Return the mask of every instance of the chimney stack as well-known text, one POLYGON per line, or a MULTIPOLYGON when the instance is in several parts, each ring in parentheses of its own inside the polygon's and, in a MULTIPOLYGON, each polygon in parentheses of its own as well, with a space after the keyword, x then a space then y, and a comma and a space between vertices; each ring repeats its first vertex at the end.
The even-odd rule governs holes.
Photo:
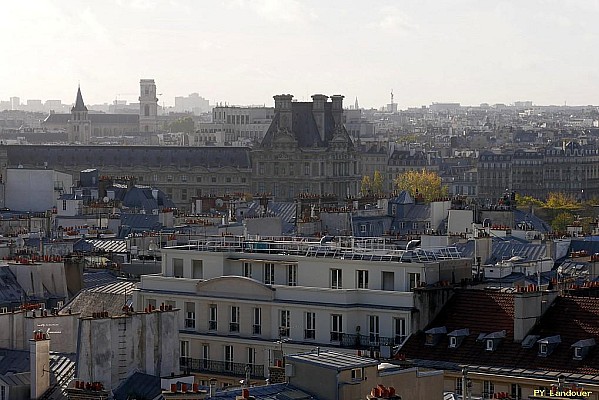
POLYGON ((49 387, 50 383, 49 353, 50 345, 50 340, 47 333, 40 331, 34 331, 33 339, 29 339, 30 345, 30 370, 31 378, 30 385, 31 399, 38 399, 44 394, 49 387))
POLYGON ((321 141, 325 142, 325 103, 327 102, 328 96, 320 94, 315 94, 311 96, 313 100, 313 116, 316 122, 321 141))
POLYGON ((292 120, 292 102, 293 96, 288 94, 284 94, 282 95, 277 95, 273 96, 275 103, 275 113, 279 113, 279 128, 283 129, 284 128, 291 132, 293 127, 292 120))
POLYGON ((331 95, 332 105, 332 112, 335 123, 335 127, 340 126, 338 125, 343 124, 343 102, 344 96, 342 95, 333 95, 332 97, 331 95))
POLYGON ((554 290, 550 291, 518 292, 514 294, 514 342, 520 342, 524 339, 540 318, 553 302, 557 296, 557 291, 554 290))

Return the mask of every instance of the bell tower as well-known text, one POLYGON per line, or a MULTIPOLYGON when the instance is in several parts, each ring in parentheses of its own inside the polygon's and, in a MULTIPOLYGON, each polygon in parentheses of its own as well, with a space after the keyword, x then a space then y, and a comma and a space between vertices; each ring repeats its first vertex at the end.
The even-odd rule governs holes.
POLYGON ((157 132, 157 114, 158 100, 156 94, 156 86, 153 79, 140 79, 140 95, 139 99, 140 107, 140 116, 139 120, 140 124, 140 132, 157 132))
POLYGON ((88 110, 84 103, 81 92, 80 87, 78 88, 75 105, 71 108, 71 117, 68 121, 68 139, 70 143, 88 144, 91 136, 91 122, 88 116, 88 110))

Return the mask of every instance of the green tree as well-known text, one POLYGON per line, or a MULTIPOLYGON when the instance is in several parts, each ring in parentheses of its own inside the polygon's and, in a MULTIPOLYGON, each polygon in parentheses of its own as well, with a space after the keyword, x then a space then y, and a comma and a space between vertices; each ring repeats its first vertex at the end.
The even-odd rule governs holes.
POLYGON ((178 132, 193 133, 195 130, 195 123, 191 117, 184 117, 172 122, 169 126, 169 131, 175 133, 173 132, 178 132))
POLYGON ((383 177, 380 171, 376 170, 375 170, 373 175, 372 184, 372 191, 373 191, 375 195, 381 195, 383 192, 383 177))
POLYGON ((516 204, 519 206, 526 207, 530 206, 537 207, 542 207, 545 205, 542 201, 535 198, 531 196, 526 196, 521 195, 518 193, 516 193, 516 204))
POLYGON ((557 232, 564 232, 567 230, 567 226, 572 224, 575 220, 574 216, 570 213, 566 212, 562 212, 555 217, 551 223, 552 229, 557 232))
POLYGON ((422 195, 425 201, 429 202, 439 198, 446 197, 448 194, 448 187, 442 184, 441 177, 436 172, 423 169, 422 171, 408 171, 397 176, 394 182, 397 189, 400 190, 407 190, 413 198, 418 194, 422 195))

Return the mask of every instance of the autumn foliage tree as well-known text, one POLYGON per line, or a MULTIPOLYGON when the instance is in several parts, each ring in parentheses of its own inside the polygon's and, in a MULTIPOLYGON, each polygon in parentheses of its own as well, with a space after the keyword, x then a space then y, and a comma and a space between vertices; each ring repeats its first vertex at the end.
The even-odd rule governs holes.
POLYGON ((441 177, 434 171, 423 170, 419 171, 409 171, 399 174, 394 181, 396 189, 408 191, 413 198, 418 194, 422 195, 425 201, 429 202, 448 195, 448 187, 442 184, 441 177))

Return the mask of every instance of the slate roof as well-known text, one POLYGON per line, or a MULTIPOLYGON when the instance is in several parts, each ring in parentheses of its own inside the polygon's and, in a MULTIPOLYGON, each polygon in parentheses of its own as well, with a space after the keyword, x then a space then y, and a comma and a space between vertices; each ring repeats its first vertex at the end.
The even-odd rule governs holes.
POLYGON ((82 252, 103 251, 117 253, 127 253, 127 244, 125 240, 119 239, 79 239, 73 246, 73 251, 78 252, 82 252))
POLYGON ((71 111, 88 111, 88 110, 84 103, 81 92, 80 87, 78 87, 75 104, 71 111))
POLYGON ((148 168, 159 168, 169 166, 184 168, 202 167, 214 169, 229 167, 246 169, 251 168, 250 149, 238 147, 185 147, 131 146, 77 146, 55 145, 9 145, 5 147, 8 157, 8 166, 15 166, 21 165, 44 168, 44 163, 47 163, 47 168, 61 169, 58 166, 67 165, 84 165, 88 167, 98 168, 102 166, 137 167, 143 165, 148 168))
MULTIPOLYGON (((249 394, 257 400, 315 400, 316 398, 301 390, 287 383, 281 383, 279 384, 274 384, 262 386, 251 387, 249 390, 249 394)), ((211 399, 220 400, 235 400, 237 396, 241 396, 241 389, 218 391, 211 399)))
POLYGON ((581 339, 599 338, 599 298, 569 297, 558 297, 536 326, 528 333, 543 338, 557 335, 561 335, 561 342, 548 357, 538 357, 539 346, 535 343, 531 348, 523 348, 521 343, 513 343, 513 331, 514 305, 513 294, 495 291, 473 290, 458 290, 428 327, 446 326, 447 331, 469 328, 471 334, 456 348, 448 348, 449 340, 445 335, 436 346, 425 346, 425 335, 422 331, 411 336, 400 351, 408 358, 416 360, 417 365, 429 365, 433 362, 448 363, 447 365, 466 365, 518 369, 599 375, 599 350, 594 347, 584 360, 573 360, 573 351, 570 346, 581 339), (506 330, 506 336, 494 352, 485 351, 485 343, 477 342, 479 334, 486 334, 506 330))
POLYGON ((136 372, 128 377, 114 392, 114 400, 128 400, 133 398, 148 399, 154 399, 161 395, 162 392, 161 387, 161 377, 138 372, 136 372))
MULTIPOLYGON (((96 113, 89 113, 88 118, 92 124, 124 124, 139 125, 139 114, 118 114, 96 113)), ((55 125, 64 125, 65 127, 68 125, 68 121, 72 119, 72 114, 56 113, 50 113, 44 120, 42 124, 46 125, 50 124, 55 125)))
MULTIPOLYGON (((267 206, 267 212, 270 214, 281 218, 282 226, 282 233, 285 234, 291 233, 295 228, 294 220, 296 211, 295 208, 296 206, 294 202, 274 202, 270 201, 267 206)), ((245 216, 251 217, 260 215, 261 207, 258 200, 254 200, 248 203, 248 210, 245 216)))
MULTIPOLYGON (((324 141, 321 138, 313 114, 313 102, 292 102, 292 136, 297 141, 298 147, 303 148, 327 147, 329 142, 331 141, 335 133, 335 125, 332 110, 332 102, 324 102, 325 113, 324 130, 325 130, 324 141)), ((279 121, 280 115, 277 111, 261 143, 261 147, 267 147, 272 145, 279 131, 279 121)), ((342 125, 342 134, 353 148, 353 144, 345 129, 342 125)))
POLYGON ((18 282, 15 276, 7 265, 0 267, 0 305, 5 306, 11 305, 15 305, 19 304, 22 300, 23 296, 26 296, 23 289, 18 282))
MULTIPOLYGON (((492 254, 488 260, 482 260, 482 264, 494 263, 511 258, 516 255, 522 257, 524 261, 533 261, 545 258, 546 248, 543 244, 534 244, 522 241, 514 237, 506 237, 504 238, 492 237, 492 254)), ((460 252, 465 257, 470 258, 474 257, 474 249, 475 245, 473 240, 470 240, 465 243, 456 243, 455 245, 460 252)))
POLYGON ((63 307, 61 314, 67 313, 69 310, 73 313, 80 313, 82 317, 91 316, 93 313, 105 311, 111 316, 119 315, 123 314, 122 308, 131 298, 132 293, 135 286, 134 282, 122 281, 118 281, 87 289, 82 291, 63 307))

